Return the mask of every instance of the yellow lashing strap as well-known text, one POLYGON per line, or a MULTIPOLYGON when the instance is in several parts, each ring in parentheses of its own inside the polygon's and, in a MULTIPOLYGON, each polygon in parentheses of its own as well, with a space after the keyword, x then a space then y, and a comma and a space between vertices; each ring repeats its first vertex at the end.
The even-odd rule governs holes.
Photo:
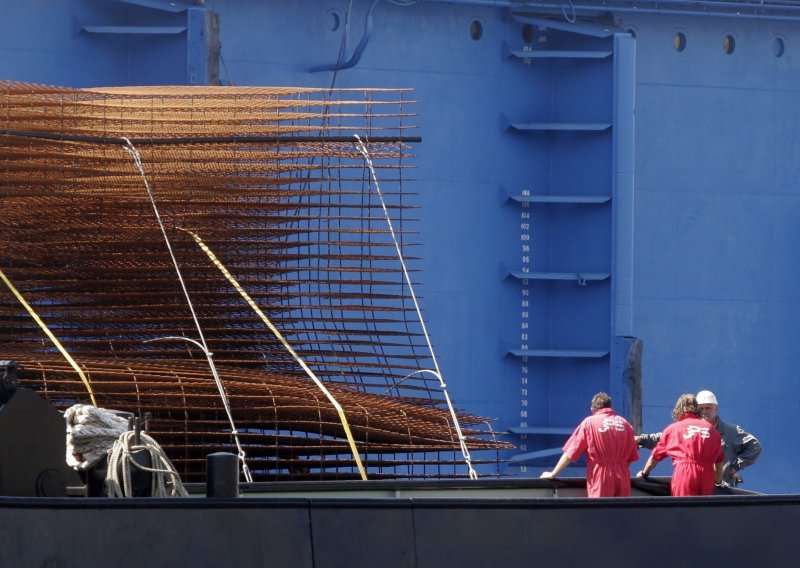
POLYGON ((368 479, 343 409, 323 384, 299 356, 278 330, 256 304, 247 293, 197 234, 187 229, 179 228, 194 239, 214 264, 241 295, 308 375, 325 395, 337 411, 352 453, 362 479, 368 479))
POLYGON ((46 325, 39 317, 17 289, 13 285, 1 269, 0 271, 0 277, 9 289, 29 313, 78 374, 86 387, 93 405, 97 406, 93 391, 90 382, 78 365, 46 325))

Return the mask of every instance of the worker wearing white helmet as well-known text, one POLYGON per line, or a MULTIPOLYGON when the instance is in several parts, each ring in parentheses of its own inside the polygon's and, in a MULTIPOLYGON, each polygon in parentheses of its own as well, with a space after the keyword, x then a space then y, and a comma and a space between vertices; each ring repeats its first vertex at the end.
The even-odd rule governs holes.
POLYGON ((712 404, 716 406, 718 405, 717 399, 713 392, 707 390, 703 390, 697 393, 696 397, 698 405, 712 404))
MULTIPOLYGON (((701 390, 696 396, 699 412, 701 417, 715 426, 721 436, 725 458, 723 473, 723 481, 730 485, 737 485, 743 482, 739 472, 744 468, 754 463, 760 454, 762 449, 760 444, 756 437, 742 429, 740 426, 722 421, 718 415, 718 402, 714 393, 708 390, 701 390)), ((640 447, 651 449, 655 446, 661 436, 661 432, 651 434, 643 434, 636 437, 637 443, 640 447)))

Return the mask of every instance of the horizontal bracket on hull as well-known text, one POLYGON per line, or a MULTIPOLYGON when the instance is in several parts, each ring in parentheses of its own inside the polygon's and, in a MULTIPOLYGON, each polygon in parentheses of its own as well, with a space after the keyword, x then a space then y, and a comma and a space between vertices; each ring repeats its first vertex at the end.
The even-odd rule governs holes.
POLYGON ((186 32, 186 26, 125 26, 103 25, 87 25, 81 27, 81 31, 93 34, 142 35, 178 35, 186 32))
POLYGON ((546 17, 514 13, 513 16, 514 20, 524 24, 530 24, 583 35, 600 38, 606 38, 611 36, 620 30, 611 26, 602 24, 594 24, 586 22, 573 22, 561 20, 556 20, 546 17))
POLYGON ((513 456, 509 459, 509 465, 522 465, 529 462, 544 458, 548 458, 554 456, 562 454, 562 448, 551 448, 547 449, 513 456))
POLYGON ((525 280, 554 280, 577 281, 579 285, 585 285, 590 281, 602 281, 610 278, 610 273, 595 273, 573 272, 531 272, 513 271, 508 274, 516 279, 525 280))
POLYGON ((566 204, 604 204, 611 200, 611 196, 591 196, 569 195, 508 195, 506 198, 520 203, 537 203, 546 204, 548 203, 557 204, 561 203, 566 204))
POLYGON ((509 349, 508 353, 517 357, 533 357, 556 358, 602 358, 609 355, 609 351, 597 350, 558 349, 539 349, 525 350, 509 349))
POLYGON ((612 55, 612 51, 582 50, 572 50, 526 49, 514 49, 504 42, 503 47, 503 58, 506 59, 512 57, 523 59, 605 59, 612 55))
POLYGON ((582 122, 578 123, 568 122, 534 122, 530 123, 509 123, 507 128, 523 131, 604 131, 610 129, 612 125, 609 123, 586 123, 582 122))
POLYGON ((521 434, 528 435, 526 434, 543 435, 569 435, 573 433, 574 428, 568 427, 556 427, 543 426, 539 427, 512 427, 508 428, 508 431, 513 434, 521 434))

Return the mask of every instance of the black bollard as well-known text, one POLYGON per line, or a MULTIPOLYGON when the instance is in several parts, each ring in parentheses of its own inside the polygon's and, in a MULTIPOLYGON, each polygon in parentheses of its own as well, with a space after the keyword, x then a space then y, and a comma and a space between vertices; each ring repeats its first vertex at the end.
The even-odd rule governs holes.
POLYGON ((206 469, 207 481, 207 486, 206 493, 207 497, 232 498, 239 496, 239 463, 238 456, 234 454, 223 452, 219 452, 207 455, 207 465, 206 469))
MULTIPOLYGON (((131 481, 133 497, 148 497, 152 495, 153 474, 145 469, 141 469, 135 465, 131 464, 131 481)), ((146 468, 152 468, 152 462, 150 454, 147 448, 130 452, 130 459, 137 464, 146 468)), ((133 418, 134 442, 135 446, 141 446, 141 420, 138 416, 133 418)))
POLYGON ((107 475, 108 465, 108 460, 107 456, 103 456, 96 464, 83 471, 77 471, 85 484, 85 496, 90 497, 107 497, 107 493, 105 485, 105 480, 107 475))

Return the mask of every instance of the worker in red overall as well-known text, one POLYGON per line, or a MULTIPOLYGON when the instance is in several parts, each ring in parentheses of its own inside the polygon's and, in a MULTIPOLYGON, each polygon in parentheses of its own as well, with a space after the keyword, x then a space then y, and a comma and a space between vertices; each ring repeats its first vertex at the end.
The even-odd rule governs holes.
POLYGON ((584 419, 564 445, 562 456, 553 470, 542 473, 540 478, 551 479, 555 477, 572 462, 577 461, 584 452, 586 453, 586 484, 588 497, 602 497, 629 496, 631 489, 629 464, 639 459, 638 449, 634 436, 633 429, 626 419, 614 413, 610 396, 601 391, 593 397, 591 404, 592 415, 584 419))
POLYGON ((664 429, 663 434, 653 450, 646 464, 636 476, 646 478, 658 462, 669 456, 673 461, 674 471, 671 482, 671 495, 679 496, 712 495, 715 483, 719 484, 722 480, 724 456, 721 436, 712 424, 698 417, 698 406, 695 396, 691 394, 683 394, 678 400, 672 412, 674 422, 664 429))

